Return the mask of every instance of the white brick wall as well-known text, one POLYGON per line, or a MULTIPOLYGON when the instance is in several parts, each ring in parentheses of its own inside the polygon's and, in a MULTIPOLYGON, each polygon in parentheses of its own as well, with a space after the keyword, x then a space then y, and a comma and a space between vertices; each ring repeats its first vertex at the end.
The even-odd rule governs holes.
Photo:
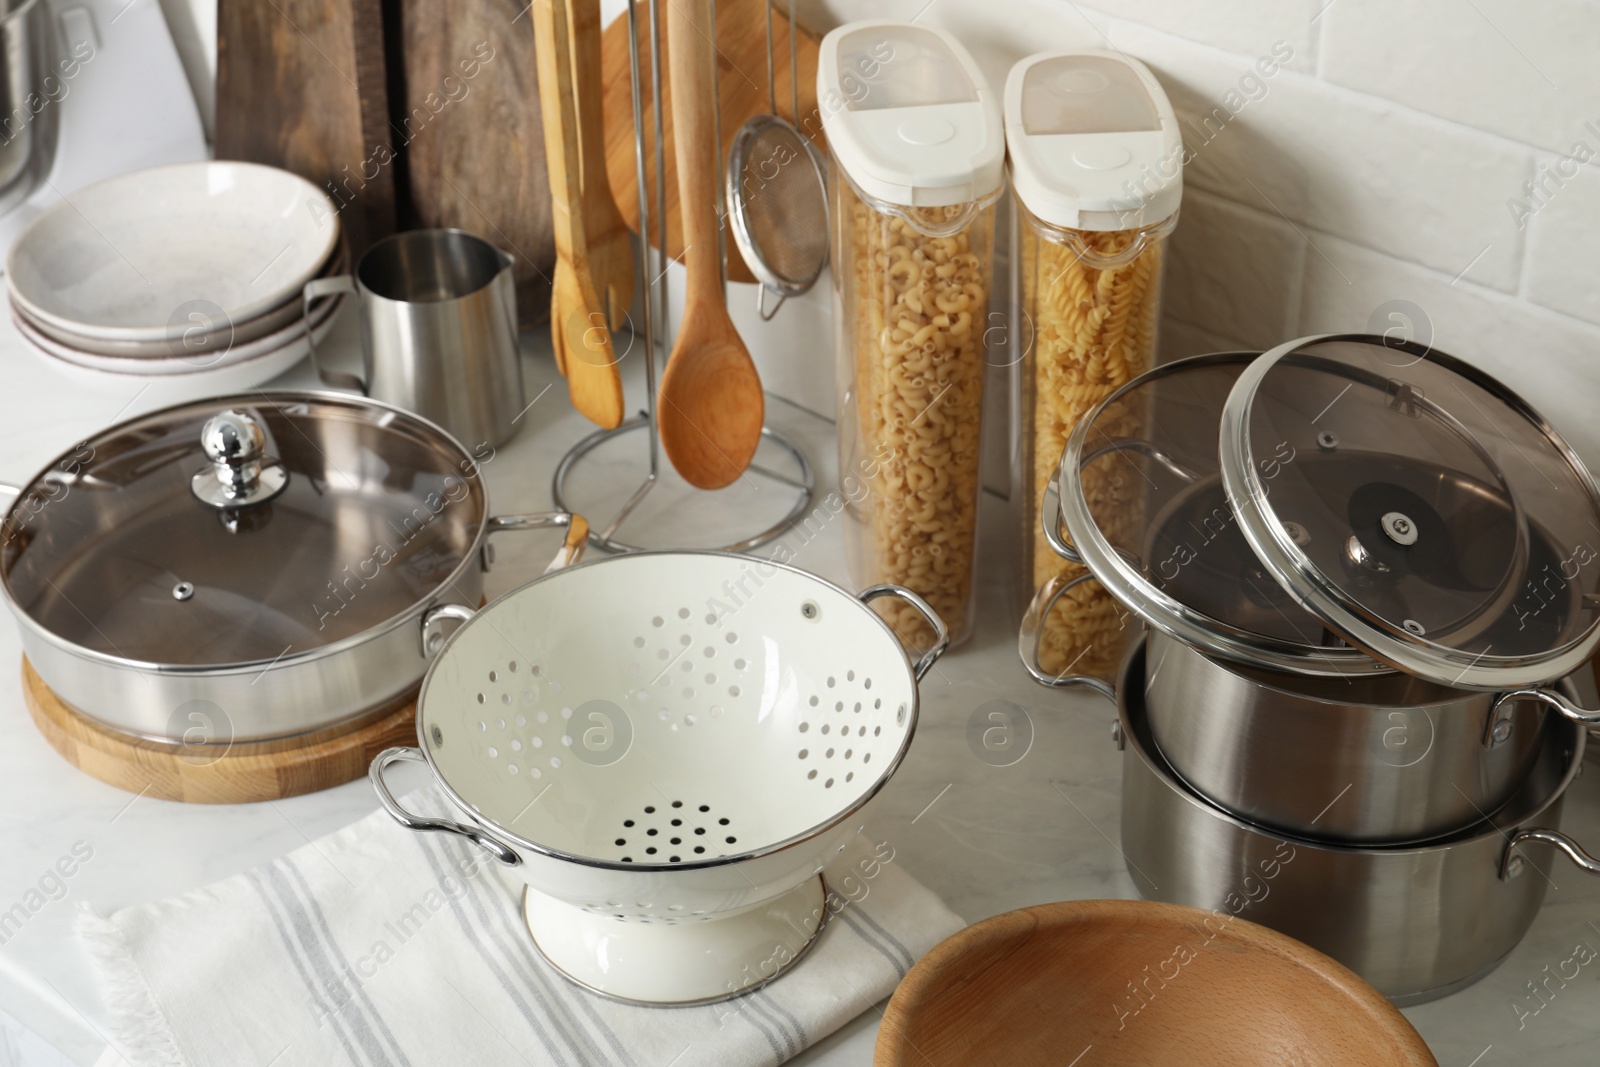
MULTIPOLYGON (((920 18, 956 31, 981 54, 995 81, 1003 79, 1018 25, 1028 26, 1026 50, 1108 44, 1150 64, 1174 100, 1196 159, 1187 170, 1183 216, 1172 241, 1164 311, 1164 355, 1169 358, 1225 347, 1259 347, 1314 332, 1362 330, 1380 307, 1397 299, 1417 305, 1436 346, 1485 367, 1522 392, 1600 469, 1600 178, 1600 3, 1584 0, 936 0, 920 18), (1284 69, 1250 88, 1247 103, 1209 136, 1203 124, 1256 61, 1281 40, 1296 52, 1284 69), (1564 161, 1579 142, 1597 158, 1587 165, 1564 161), (1543 190, 1530 198, 1522 186, 1542 177, 1543 190)), ((833 0, 808 9, 824 17, 858 17, 887 8, 909 18, 926 0, 882 4, 833 0)))

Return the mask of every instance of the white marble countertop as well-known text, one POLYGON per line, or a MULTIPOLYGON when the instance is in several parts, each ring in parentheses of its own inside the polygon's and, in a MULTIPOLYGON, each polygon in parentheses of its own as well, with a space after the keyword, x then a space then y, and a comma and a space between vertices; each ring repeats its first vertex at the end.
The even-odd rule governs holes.
MULTIPOLYGON (((990 497, 984 507, 991 550, 981 574, 980 624, 973 640, 946 657, 924 684, 924 716, 909 758, 887 789, 874 831, 893 843, 901 863, 969 921, 1048 900, 1135 895, 1117 848, 1120 759, 1109 734, 1112 709, 1091 695, 1045 691, 1030 682, 1015 659, 1015 599, 1005 502, 990 497), (967 725, 977 707, 1000 698, 1026 710, 1035 738, 1025 757, 1009 767, 991 766, 968 749, 967 725)), ((64 888, 0 947, 0 1064, 95 1063, 106 1051, 106 1015, 84 954, 71 932, 71 913, 81 900, 105 911, 194 888, 264 862, 374 810, 377 804, 365 780, 314 795, 242 807, 184 805, 134 797, 81 774, 56 755, 31 726, 19 691, 19 643, 11 624, 0 624, 0 908, 18 901, 78 841, 93 850, 64 888)), ((1568 957, 1577 943, 1600 947, 1600 881, 1558 864, 1546 905, 1527 938, 1495 973, 1462 993, 1407 1012, 1446 1067, 1490 1067, 1506 1063, 1593 1064, 1600 1033, 1600 971, 1570 982, 1536 1015, 1518 1021, 1527 983, 1568 957)), ((154 392, 89 390, 59 378, 24 346, 8 322, 0 325, 0 482, 21 482, 58 453, 121 416, 161 405, 154 392)), ((590 428, 570 410, 542 334, 525 338, 530 398, 551 385, 526 415, 527 426, 486 472, 497 511, 527 511, 551 506, 550 476, 561 454, 590 428)), ((638 528, 666 537, 687 527, 785 504, 771 488, 763 498, 688 500, 669 485, 658 492, 638 528)), ((834 485, 832 424, 776 399, 768 405, 769 421, 803 444, 817 467, 821 492, 834 485)), ((833 1067, 870 1064, 881 1005, 862 1004, 862 1016, 795 1061, 833 1067)), ((599 523, 632 488, 627 455, 642 452, 642 437, 614 443, 591 473, 610 482, 573 501, 599 523)), ((796 564, 839 581, 845 579, 840 531, 834 522, 814 538, 788 537, 796 564)), ((1600 845, 1600 773, 1579 779, 1566 806, 1565 828, 1600 845)), ((545 545, 513 546, 508 539, 490 582, 490 594, 507 587, 545 545)), ((346 316, 329 344, 353 352, 353 317, 346 316)), ((636 358, 630 370, 629 400, 637 404, 641 395, 636 358)), ((281 384, 311 385, 304 365, 281 384)))

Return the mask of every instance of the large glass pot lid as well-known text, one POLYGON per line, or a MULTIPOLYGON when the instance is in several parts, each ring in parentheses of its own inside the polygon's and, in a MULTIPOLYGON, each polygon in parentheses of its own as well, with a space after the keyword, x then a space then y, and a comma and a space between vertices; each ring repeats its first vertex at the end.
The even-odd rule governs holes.
POLYGON ((1435 349, 1367 334, 1292 341, 1261 356, 1239 377, 1223 409, 1219 454, 1223 481, 1244 537, 1278 583, 1303 608, 1353 644, 1401 670, 1449 686, 1496 690, 1550 682, 1579 667, 1600 641, 1594 607, 1600 572, 1600 500, 1588 471, 1558 434, 1523 400, 1489 376, 1435 349))
POLYGON ((54 463, 23 492, 0 526, 0 579, 17 609, 55 640, 93 654, 141 664, 210 667, 261 663, 325 648, 398 617, 459 575, 478 539, 488 503, 475 460, 442 430, 408 413, 363 398, 316 394, 260 393, 174 406, 115 426, 54 463))
MULTIPOLYGON (((1077 554, 1112 595, 1150 625, 1208 653, 1239 664, 1311 675, 1390 674, 1393 670, 1350 645, 1301 608, 1274 580, 1238 529, 1217 467, 1219 416, 1232 388, 1258 353, 1227 353, 1190 358, 1161 366, 1124 385, 1080 421, 1065 446, 1056 477, 1061 515, 1077 554)), ((1047 499, 1046 524, 1054 518, 1047 499)))

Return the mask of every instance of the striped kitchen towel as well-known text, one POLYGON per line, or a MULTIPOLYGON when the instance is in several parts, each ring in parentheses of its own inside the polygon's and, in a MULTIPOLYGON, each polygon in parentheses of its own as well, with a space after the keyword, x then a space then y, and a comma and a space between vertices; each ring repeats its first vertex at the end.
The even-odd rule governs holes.
POLYGON ((706 1067, 782 1063, 887 996, 918 956, 963 925, 931 892, 899 868, 891 845, 859 836, 828 870, 831 919, 810 954, 765 989, 720 1004, 689 1008, 641 1008, 604 999, 567 982, 536 951, 521 921, 520 881, 456 837, 406 832, 381 811, 264 866, 180 896, 103 915, 82 904, 77 921, 115 1021, 114 1049, 135 1067, 394 1065, 514 1064, 706 1067))

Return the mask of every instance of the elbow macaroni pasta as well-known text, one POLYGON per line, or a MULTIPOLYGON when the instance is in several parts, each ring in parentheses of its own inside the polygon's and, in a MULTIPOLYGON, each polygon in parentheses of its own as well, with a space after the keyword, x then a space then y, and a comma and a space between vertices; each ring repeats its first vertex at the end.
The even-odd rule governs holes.
MULTIPOLYGON (((1027 507, 1031 579, 1035 590, 1057 574, 1078 575, 1084 568, 1060 558, 1043 538, 1040 505, 1043 489, 1056 472, 1066 441, 1079 419, 1118 388, 1150 368, 1155 350, 1162 242, 1153 239, 1126 264, 1099 269, 1068 245, 1048 239, 1026 222, 1021 226, 1025 307, 1033 319, 1033 349, 1024 369, 1032 435, 1027 507)), ((1066 592, 1040 626, 1039 664, 1046 673, 1112 675, 1133 629, 1124 609, 1096 582, 1086 582, 1066 592)), ((1080 471, 1087 501, 1099 524, 1115 544, 1126 544, 1140 518, 1139 474, 1131 464, 1108 459, 1087 466, 1080 471)), ((1138 235, 1137 231, 1075 232, 1095 261, 1127 252, 1138 235)), ((1096 439, 1140 435, 1143 419, 1137 409, 1121 408, 1105 412, 1097 423, 1096 439)))
MULTIPOLYGON (((847 390, 840 418, 842 469, 850 469, 855 454, 881 457, 870 494, 852 511, 849 533, 852 572, 861 585, 894 582, 924 596, 959 641, 970 625, 979 480, 979 450, 984 360, 983 328, 989 296, 994 208, 979 209, 965 227, 950 236, 931 236, 903 218, 875 210, 841 177, 835 177, 834 264, 837 291, 841 386, 847 390)), ((880 600, 874 605, 903 638, 917 644, 933 637, 914 609, 897 600, 880 600)), ((970 205, 920 210, 930 229, 942 229, 972 209, 970 205)))

